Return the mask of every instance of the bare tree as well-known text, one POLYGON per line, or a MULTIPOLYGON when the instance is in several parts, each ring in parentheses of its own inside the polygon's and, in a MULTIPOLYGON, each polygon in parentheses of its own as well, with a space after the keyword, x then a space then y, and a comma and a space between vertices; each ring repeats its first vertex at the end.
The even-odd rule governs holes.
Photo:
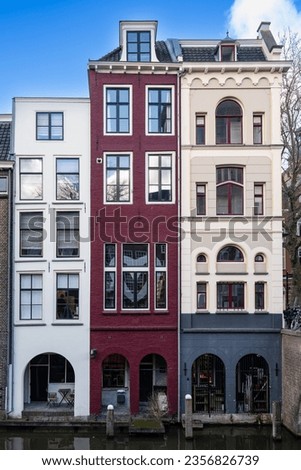
POLYGON ((290 296, 290 301, 301 304, 301 266, 299 256, 299 247, 301 251, 301 234, 299 230, 299 225, 301 221, 301 107, 301 41, 297 34, 288 30, 283 36, 282 40, 284 60, 291 60, 291 69, 283 76, 283 82, 281 100, 281 130, 283 142, 282 163, 283 168, 282 175, 282 183, 284 218, 283 225, 287 252, 291 260, 292 274, 292 282, 290 296))

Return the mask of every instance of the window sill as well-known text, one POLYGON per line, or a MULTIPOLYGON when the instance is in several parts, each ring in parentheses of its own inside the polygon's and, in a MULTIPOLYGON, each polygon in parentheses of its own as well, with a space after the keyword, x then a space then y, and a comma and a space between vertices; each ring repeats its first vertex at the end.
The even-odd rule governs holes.
POLYGON ((200 315, 206 314, 204 315, 210 314, 210 311, 209 311, 205 309, 203 310, 199 309, 195 311, 195 314, 200 315))
POLYGON ((84 323, 79 321, 80 320, 59 320, 51 323, 52 326, 74 326, 80 326, 84 325, 84 323))
POLYGON ((265 276, 269 274, 268 272, 254 272, 253 274, 258 276, 259 275, 264 275, 265 276))
POLYGON ((47 326, 47 325, 44 321, 32 320, 20 320, 17 324, 15 321, 14 326, 17 327, 24 327, 43 326, 47 326))
POLYGON ((265 310, 255 310, 254 313, 256 315, 265 315, 269 314, 269 312, 265 310))
POLYGON ((215 312, 216 314, 227 315, 231 314, 229 315, 245 314, 249 314, 249 312, 245 310, 218 310, 215 312))

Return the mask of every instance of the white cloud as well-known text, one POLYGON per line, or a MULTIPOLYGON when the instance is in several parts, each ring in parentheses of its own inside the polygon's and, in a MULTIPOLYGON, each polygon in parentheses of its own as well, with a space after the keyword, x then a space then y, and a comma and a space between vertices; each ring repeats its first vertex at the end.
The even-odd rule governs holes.
POLYGON ((293 32, 301 32, 301 11, 298 11, 293 0, 235 0, 230 10, 229 19, 229 28, 230 36, 235 38, 254 38, 257 34, 257 29, 262 21, 272 22, 270 28, 274 36, 277 40, 279 34, 289 27, 293 32))

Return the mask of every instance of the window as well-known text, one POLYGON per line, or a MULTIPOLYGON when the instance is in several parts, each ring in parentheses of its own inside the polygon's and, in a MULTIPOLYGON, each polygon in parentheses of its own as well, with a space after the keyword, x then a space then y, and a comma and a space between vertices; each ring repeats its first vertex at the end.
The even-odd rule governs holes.
POLYGON ((148 133, 162 133, 164 134, 172 132, 172 109, 171 100, 172 94, 171 89, 161 88, 157 89, 148 89, 148 133))
POLYGON ((262 144, 262 115, 255 115, 254 113, 253 118, 253 143, 256 144, 262 144))
POLYGON ((208 308, 207 307, 207 287, 206 283, 198 282, 197 285, 197 309, 199 310, 208 308))
POLYGON ((172 155, 148 155, 148 202, 170 202, 172 199, 172 155))
POLYGON ((42 254, 43 244, 43 223, 44 221, 42 212, 25 212, 20 214, 20 256, 25 257, 41 257, 43 253, 42 254))
POLYGON ((106 133, 130 133, 130 92, 129 88, 106 88, 106 133))
POLYGON ((43 191, 42 168, 42 158, 20 158, 19 162, 20 168, 20 199, 25 200, 41 200, 43 197, 43 191))
POLYGON ((243 169, 234 167, 220 167, 216 169, 217 191, 217 215, 243 215, 243 169))
POLYGON ((126 375, 127 363, 126 359, 122 356, 118 354, 112 354, 103 361, 103 388, 123 387, 126 386, 126 375))
POLYGON ((20 320, 38 320, 42 319, 42 274, 20 274, 20 320))
POLYGON ((6 176, 1 176, 0 179, 0 195, 3 195, 8 193, 8 177, 6 176))
POLYGON ((155 284, 156 288, 155 303, 155 309, 167 309, 167 267, 166 244, 159 243, 155 245, 155 284))
POLYGON ((50 354, 49 357, 50 362, 49 375, 49 383, 75 383, 75 377, 73 368, 67 359, 60 355, 56 354, 50 354))
POLYGON ((263 215, 264 211, 264 185, 261 183, 255 183, 254 186, 254 215, 263 215))
POLYGON ((221 61, 226 62, 231 62, 235 60, 235 46, 233 45, 221 45, 221 61))
POLYGON ((263 263, 264 261, 264 255, 263 255, 259 253, 259 255, 258 253, 255 257, 255 262, 258 262, 263 263))
POLYGON ((151 36, 149 31, 138 31, 134 32, 127 31, 127 60, 130 61, 149 62, 151 59, 151 47, 150 49, 151 36))
POLYGON ((57 274, 57 298, 56 319, 79 319, 79 314, 78 310, 79 308, 79 275, 77 274, 61 273, 63 274, 57 274))
POLYGON ((56 163, 56 194, 57 200, 79 200, 79 158, 57 158, 56 163))
POLYGON ((205 143, 205 116, 203 115, 197 115, 196 118, 196 144, 199 145, 204 145, 205 143))
POLYGON ((116 244, 105 244, 105 254, 104 252, 105 260, 105 285, 104 306, 105 309, 116 309, 116 244))
POLYGON ((148 245, 144 244, 125 244, 123 247, 123 309, 148 309, 148 304, 148 245))
POLYGON ((205 215, 206 213, 206 186, 205 184, 197 183, 196 186, 196 203, 197 215, 205 215))
POLYGON ((107 155, 106 160, 106 202, 130 202, 130 155, 107 155))
POLYGON ((264 310, 265 308, 265 283, 261 282, 256 282, 255 285, 255 310, 264 310))
POLYGON ((58 212, 56 216, 56 220, 57 238, 56 243, 57 253, 57 257, 79 257, 79 212, 58 212))
POLYGON ((217 256, 217 261, 220 262, 243 262, 244 260, 243 254, 240 249, 234 246, 230 245, 225 247, 220 250, 217 256))
POLYGON ((226 310, 239 310, 244 309, 244 283, 217 283, 217 309, 226 310))
POLYGON ((239 104, 232 100, 226 100, 221 102, 218 106, 216 110, 216 144, 242 144, 242 112, 241 108, 239 104))
POLYGON ((38 112, 36 115, 36 140, 63 140, 63 112, 38 112))
POLYGON ((199 254, 197 257, 197 262, 200 263, 206 263, 207 261, 206 255, 202 254, 199 254))

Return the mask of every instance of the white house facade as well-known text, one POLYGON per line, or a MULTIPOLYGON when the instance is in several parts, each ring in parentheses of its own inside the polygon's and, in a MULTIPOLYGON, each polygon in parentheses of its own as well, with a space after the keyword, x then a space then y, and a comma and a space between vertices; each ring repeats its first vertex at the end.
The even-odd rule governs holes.
POLYGON ((89 100, 85 98, 14 98, 13 103, 13 152, 15 156, 14 257, 13 282, 14 286, 13 331, 13 377, 11 393, 12 402, 11 417, 21 417, 24 410, 35 403, 64 405, 78 417, 86 417, 89 413, 89 307, 90 285, 89 264, 90 242, 90 190, 89 186, 90 176, 90 109, 89 100))

